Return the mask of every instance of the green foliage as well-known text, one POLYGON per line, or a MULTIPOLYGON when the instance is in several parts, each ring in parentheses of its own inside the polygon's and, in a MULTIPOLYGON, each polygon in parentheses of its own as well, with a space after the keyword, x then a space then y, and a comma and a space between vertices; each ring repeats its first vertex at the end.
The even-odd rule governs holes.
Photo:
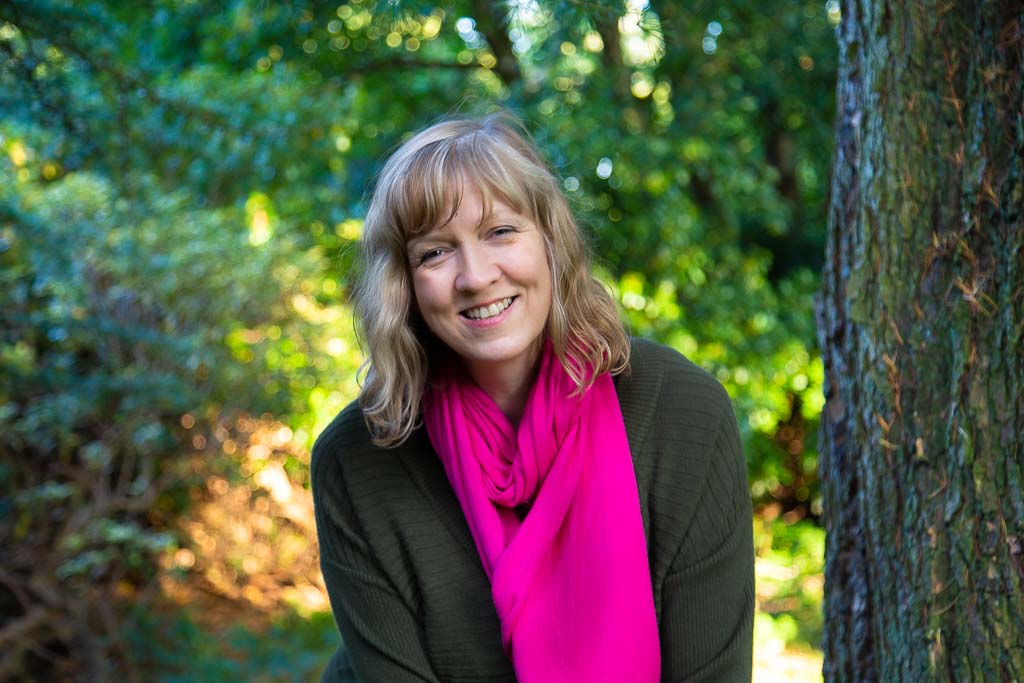
POLYGON ((208 628, 198 624, 188 611, 182 610, 169 615, 157 615, 141 611, 136 615, 137 627, 125 634, 126 643, 140 654, 136 665, 146 670, 159 672, 152 680, 161 683, 221 683, 225 681, 245 681, 255 683, 311 683, 318 680, 321 672, 337 646, 337 631, 330 613, 321 613, 308 617, 288 612, 263 628, 255 629, 239 624, 223 629, 223 633, 211 633, 208 628))
POLYGON ((770 637, 777 637, 787 645, 815 649, 820 642, 823 628, 821 610, 823 586, 824 529, 806 520, 791 522, 778 518, 774 520, 758 519, 755 523, 755 533, 757 557, 757 588, 759 600, 760 627, 767 629, 770 637))
MULTIPOLYGON (((816 517, 815 447, 823 377, 814 339, 812 305, 821 260, 835 67, 832 3, 795 0, 772 10, 738 0, 691 8, 680 3, 606 2, 481 3, 375 2, 224 3, 211 13, 202 3, 161 0, 151 4, 15 0, 0 6, 0 430, 0 543, 16 549, 12 585, 0 588, 1 623, 27 620, 37 602, 54 609, 48 621, 0 659, 0 669, 62 671, 30 654, 41 642, 78 675, 107 675, 96 653, 117 652, 119 628, 90 628, 113 594, 149 599, 162 554, 176 545, 176 521, 189 509, 188 483, 204 475, 190 464, 195 453, 210 454, 209 467, 239 467, 222 427, 238 414, 277 416, 305 446, 356 392, 355 371, 360 362, 346 291, 377 161, 411 132, 449 111, 483 112, 501 105, 519 113, 533 130, 593 242, 601 274, 621 303, 632 332, 670 344, 716 374, 736 401, 757 503, 816 517)), ((258 680, 253 669, 216 670, 211 649, 209 676, 258 680)), ((199 647, 204 639, 194 632, 174 642, 199 647)), ((287 471, 300 481, 303 463, 292 459, 287 471)))
MULTIPOLYGON (((286 235, 275 239, 272 249, 253 244, 243 208, 200 211, 181 193, 164 194, 144 179, 136 179, 130 201, 116 185, 101 175, 79 172, 52 183, 35 182, 28 158, 18 168, 5 157, 0 163, 0 424, 5 437, 0 452, 5 472, 0 497, 5 512, 0 541, 18 549, 8 566, 7 587, 22 605, 20 619, 28 619, 33 603, 47 604, 64 626, 35 635, 38 642, 57 642, 75 658, 106 647, 93 632, 88 604, 97 586, 147 589, 156 571, 156 558, 175 546, 174 515, 182 511, 188 454, 205 442, 216 421, 242 412, 304 415, 319 367, 328 367, 311 345, 319 340, 319 324, 303 318, 295 303, 306 299, 299 263, 315 263, 315 254, 297 252, 286 235), (70 604, 82 600, 85 610, 70 604)), ((4 125, 0 134, 29 150, 46 145, 46 132, 4 125)), ((4 662, 33 661, 31 654, 15 647, 4 662)))

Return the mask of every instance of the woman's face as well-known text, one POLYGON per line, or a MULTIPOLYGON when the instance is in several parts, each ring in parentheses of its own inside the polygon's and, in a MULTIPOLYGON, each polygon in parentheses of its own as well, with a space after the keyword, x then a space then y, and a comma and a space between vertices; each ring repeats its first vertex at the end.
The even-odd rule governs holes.
POLYGON ((451 223, 408 241, 408 250, 415 299, 420 313, 430 330, 466 363, 471 376, 478 380, 487 373, 521 372, 524 377, 530 372, 542 345, 544 331, 552 303, 552 282, 543 234, 532 220, 517 213, 497 197, 493 199, 491 215, 485 217, 481 194, 473 182, 464 177, 464 191, 459 211, 451 223))

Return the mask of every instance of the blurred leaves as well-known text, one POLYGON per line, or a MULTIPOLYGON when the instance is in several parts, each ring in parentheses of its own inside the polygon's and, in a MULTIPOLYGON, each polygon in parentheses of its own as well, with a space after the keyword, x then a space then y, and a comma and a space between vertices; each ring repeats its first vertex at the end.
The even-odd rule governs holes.
MULTIPOLYGON (((80 171, 53 183, 19 179, 13 164, 0 162, 0 218, 5 247, 0 256, 0 358, 0 420, 5 438, 0 450, 5 469, 2 496, 10 524, 0 525, 0 540, 14 551, 5 568, 5 587, 28 616, 33 603, 47 604, 68 626, 47 633, 43 623, 4 656, 4 667, 33 671, 38 645, 68 652, 70 666, 106 650, 114 632, 89 626, 94 615, 69 609, 69 601, 88 605, 95 590, 151 592, 156 559, 177 545, 176 517, 185 504, 160 505, 188 485, 187 453, 205 450, 218 419, 243 412, 304 416, 320 365, 351 374, 354 364, 317 350, 325 321, 339 317, 317 303, 295 304, 313 285, 300 275, 305 264, 316 263, 316 254, 299 250, 287 236, 275 237, 272 250, 252 243, 244 207, 198 210, 185 193, 163 193, 143 177, 134 179, 130 200, 121 187, 104 176, 80 171), (250 330, 234 346, 229 341, 238 330, 250 330)), ((2 135, 20 134, 18 126, 5 123, 2 135)), ((40 130, 24 136, 46 139, 40 130)))
POLYGON ((161 683, 221 683, 225 681, 245 681, 253 683, 314 682, 336 648, 336 630, 331 612, 321 612, 310 618, 287 616, 275 619, 267 626, 260 628, 252 625, 234 624, 227 628, 223 637, 211 639, 203 624, 198 624, 188 612, 182 610, 168 614, 155 615, 141 612, 135 615, 138 627, 126 635, 126 642, 140 654, 140 659, 155 674, 149 679, 161 683))
MULTIPOLYGON (((208 538, 234 533, 204 516, 212 499, 226 506, 245 489, 292 520, 267 534, 303 528, 272 495, 305 483, 304 448, 355 392, 360 357, 346 296, 377 161, 412 132, 447 112, 511 108, 526 120, 592 240, 600 275, 618 299, 632 332, 668 343, 716 374, 736 400, 758 509, 796 528, 820 515, 815 452, 823 377, 813 330, 812 300, 822 256, 835 75, 835 3, 795 0, 768 11, 746 0, 699 4, 557 0, 539 3, 320 1, 199 3, 163 0, 147 3, 10 0, 0 5, 0 430, 0 542, 13 551, 0 576, 0 632, 19 635, 0 644, 0 670, 67 678, 140 677, 133 659, 125 601, 147 604, 172 574, 201 583, 214 566, 222 579, 218 595, 262 605, 242 556, 210 554, 193 533, 199 523, 208 538), (284 429, 288 445, 266 436, 284 429)), ((801 540, 778 552, 810 558, 819 548, 801 540)), ((183 616, 182 647, 200 647, 183 616)), ((236 674, 261 681, 241 657, 236 674)), ((268 554, 257 574, 278 565, 268 554)))
POLYGON ((825 530, 807 520, 795 520, 778 517, 779 507, 774 505, 755 519, 756 587, 758 609, 755 619, 755 658, 759 672, 770 680, 786 677, 801 680, 821 680, 821 653, 817 652, 823 631, 822 610, 825 530), (790 650, 788 657, 781 657, 783 650, 790 650))

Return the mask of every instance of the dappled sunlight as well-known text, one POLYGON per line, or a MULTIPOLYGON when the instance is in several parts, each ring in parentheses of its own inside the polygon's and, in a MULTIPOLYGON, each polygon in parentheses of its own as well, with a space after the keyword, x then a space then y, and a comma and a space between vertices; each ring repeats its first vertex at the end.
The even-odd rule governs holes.
POLYGON ((757 550, 756 681, 812 681, 820 678, 822 511, 816 456, 825 374, 815 343, 813 303, 824 246, 840 2, 800 0, 770 13, 743 1, 704 8, 645 0, 555 3, 534 0, 437 6, 346 0, 324 5, 236 1, 219 12, 200 12, 202 2, 139 4, 94 0, 80 13, 57 3, 19 3, 17 12, 0 10, 0 50, 5 55, 0 132, 0 370, 0 541, 8 550, 0 583, 5 640, 0 639, 0 668, 29 680, 314 681, 338 640, 319 569, 309 481, 309 450, 317 436, 358 393, 359 351, 351 303, 368 197, 381 159, 410 133, 449 111, 473 114, 510 106, 530 129, 592 244, 600 277, 613 293, 631 334, 672 346, 720 380, 734 401, 750 476, 757 550))
POLYGON ((820 651, 822 620, 824 541, 824 531, 807 520, 788 521, 771 505, 754 516, 756 609, 754 634, 754 680, 761 683, 784 680, 796 683, 820 681, 822 677, 822 655, 820 651))
POLYGON ((307 478, 308 452, 292 441, 293 433, 286 425, 271 419, 241 418, 231 425, 221 426, 237 454, 237 475, 211 473, 211 462, 225 457, 224 452, 198 452, 189 467, 200 482, 188 491, 193 506, 178 522, 184 538, 182 548, 165 556, 160 586, 171 600, 183 606, 204 606, 196 616, 214 626, 230 624, 235 618, 252 619, 259 613, 271 615, 290 608, 307 615, 330 609, 319 570, 311 492, 300 482, 307 478))
POLYGON ((815 683, 823 680, 822 670, 823 660, 821 653, 797 649, 787 649, 781 646, 781 640, 776 638, 763 638, 764 631, 759 620, 755 625, 755 638, 753 683, 815 683))

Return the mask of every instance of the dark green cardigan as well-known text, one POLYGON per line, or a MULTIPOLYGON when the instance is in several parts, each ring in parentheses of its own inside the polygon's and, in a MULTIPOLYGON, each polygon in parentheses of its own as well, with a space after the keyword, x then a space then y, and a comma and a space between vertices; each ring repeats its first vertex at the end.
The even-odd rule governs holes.
MULTIPOLYGON (((502 651, 499 622, 491 599, 490 587, 462 511, 424 428, 417 429, 403 445, 388 450, 373 446, 357 403, 342 411, 317 439, 312 456, 312 483, 323 574, 344 644, 322 675, 326 682, 357 680, 366 683, 515 681, 512 666, 502 651)), ((669 348, 633 339, 630 372, 615 379, 636 473, 661 643, 663 681, 750 681, 752 660, 753 582, 752 517, 745 463, 730 399, 716 379, 669 348)))

